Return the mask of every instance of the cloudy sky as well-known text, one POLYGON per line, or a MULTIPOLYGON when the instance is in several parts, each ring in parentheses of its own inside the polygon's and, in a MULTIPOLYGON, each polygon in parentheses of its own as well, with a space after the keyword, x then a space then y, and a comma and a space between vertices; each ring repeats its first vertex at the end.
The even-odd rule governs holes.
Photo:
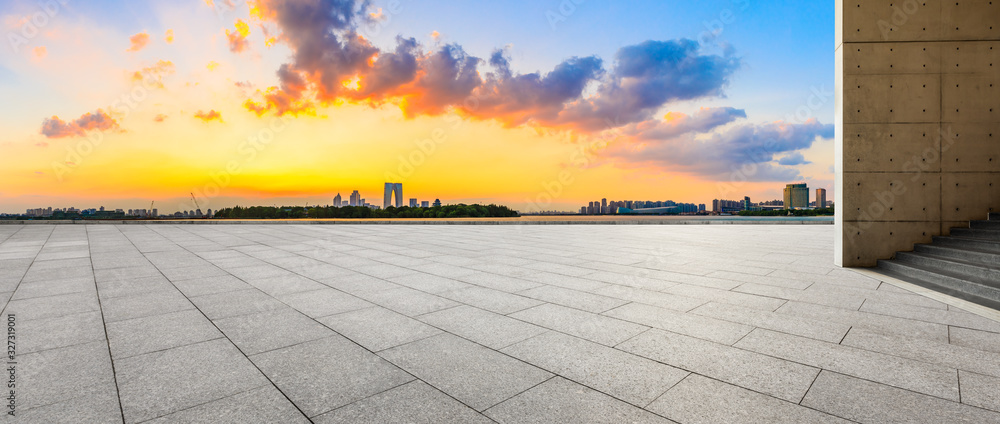
POLYGON ((380 203, 384 181, 403 182, 404 197, 453 202, 497 202, 522 210, 575 210, 590 200, 668 200, 710 204, 714 198, 766 200, 780 198, 784 184, 801 181, 833 191, 833 3, 827 2, 723 0, 691 1, 511 0, 501 1, 361 0, 22 1, 0 0, 0 29, 5 35, 0 67, 0 212, 16 212, 31 207, 72 207, 147 208, 152 200, 161 212, 192 208, 189 199, 193 192, 203 208, 248 205, 328 204, 333 196, 357 190, 372 203, 380 203))

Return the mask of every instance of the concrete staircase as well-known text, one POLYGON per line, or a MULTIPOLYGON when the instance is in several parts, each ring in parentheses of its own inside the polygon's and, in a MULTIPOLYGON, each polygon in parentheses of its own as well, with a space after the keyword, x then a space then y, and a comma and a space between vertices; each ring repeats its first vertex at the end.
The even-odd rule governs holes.
POLYGON ((913 252, 898 252, 893 260, 878 260, 878 266, 883 273, 914 284, 959 298, 1000 310, 1000 213, 990 213, 987 220, 970 222, 969 228, 952 228, 950 236, 934 236, 932 244, 916 244, 913 252))

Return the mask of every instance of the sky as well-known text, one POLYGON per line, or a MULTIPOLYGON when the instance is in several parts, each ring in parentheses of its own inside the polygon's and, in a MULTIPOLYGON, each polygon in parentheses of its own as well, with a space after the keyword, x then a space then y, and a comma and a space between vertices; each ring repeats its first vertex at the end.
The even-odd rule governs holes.
POLYGON ((0 213, 43 207, 157 208, 161 213, 193 209, 192 195, 202 209, 247 205, 325 205, 356 190, 370 203, 381 205, 384 182, 402 182, 404 197, 448 203, 498 203, 526 212, 545 210, 575 211, 592 200, 668 200, 711 205, 712 199, 780 200, 784 184, 803 181, 833 197, 833 2, 721 0, 687 1, 509 0, 505 1, 357 0, 242 0, 22 1, 0 0, 0 128, 0 213))

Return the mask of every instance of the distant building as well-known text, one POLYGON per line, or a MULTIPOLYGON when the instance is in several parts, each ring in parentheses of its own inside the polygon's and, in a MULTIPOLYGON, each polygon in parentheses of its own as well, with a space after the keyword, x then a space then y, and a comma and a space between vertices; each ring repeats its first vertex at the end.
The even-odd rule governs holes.
POLYGON ((698 212, 706 212, 706 204, 699 204, 698 207, 698 212))
POLYGON ((609 213, 607 200, 608 199, 604 198, 601 201, 601 212, 602 214, 606 214, 609 213))
POLYGON ((362 206, 362 200, 361 200, 359 192, 356 190, 354 190, 351 195, 349 201, 349 206, 362 206))
POLYGON ((826 199, 826 189, 822 188, 818 188, 816 191, 816 208, 825 208, 827 204, 826 199))
POLYGON ((809 191, 806 183, 799 183, 797 184, 787 184, 784 190, 784 205, 786 209, 808 208, 809 204, 809 191))
POLYGON ((424 208, 428 208, 429 206, 429 201, 421 201, 421 207, 424 208))
POLYGON ((414 198, 411 198, 409 201, 409 207, 414 208, 416 208, 418 205, 418 199, 414 198))
POLYGON ((333 206, 336 207, 341 207, 343 202, 342 203, 342 198, 340 194, 338 193, 333 199, 333 206))
POLYGON ((389 206, 402 207, 403 205, 402 183, 394 183, 386 182, 384 185, 384 197, 383 208, 388 208, 389 206))
POLYGON ((752 205, 751 201, 749 197, 750 196, 745 196, 744 199, 742 207, 743 207, 743 210, 750 210, 752 205))
POLYGON ((442 205, 440 199, 435 199, 435 201, 433 203, 433 207, 440 207, 442 205))

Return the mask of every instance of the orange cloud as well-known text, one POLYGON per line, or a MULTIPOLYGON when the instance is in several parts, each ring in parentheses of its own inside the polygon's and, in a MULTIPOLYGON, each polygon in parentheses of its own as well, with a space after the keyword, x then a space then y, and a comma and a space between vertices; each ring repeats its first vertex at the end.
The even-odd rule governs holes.
POLYGON ((47 54, 47 48, 44 46, 38 46, 33 49, 33 53, 35 57, 39 59, 44 58, 47 54))
POLYGON ((224 122, 220 113, 213 109, 207 112, 205 112, 200 110, 193 116, 207 123, 213 120, 216 120, 220 122, 224 122))
POLYGON ((144 48, 148 44, 150 40, 150 35, 145 31, 133 35, 129 38, 131 45, 126 51, 132 52, 136 52, 144 48))
POLYGON ((245 51, 249 46, 249 41, 246 39, 249 34, 249 27, 245 22, 238 18, 235 24, 235 31, 230 32, 227 28, 225 32, 228 39, 231 52, 238 53, 245 51))
POLYGON ((159 114, 154 117, 154 121, 157 122, 163 122, 167 117, 168 116, 163 114, 159 114))
POLYGON ((175 66, 171 61, 159 60, 156 64, 150 67, 146 67, 134 72, 131 79, 135 82, 146 82, 148 85, 163 88, 162 78, 166 75, 173 74, 175 71, 175 66))
POLYGON ((174 40, 174 31, 171 29, 167 29, 165 35, 165 42, 169 44, 173 42, 174 40))
POLYGON ((106 130, 119 128, 116 120, 99 108, 98 110, 92 113, 86 113, 79 118, 71 122, 66 122, 62 120, 57 116, 53 116, 44 120, 40 133, 48 138, 61 138, 75 136, 83 136, 87 131, 94 130, 106 130))

